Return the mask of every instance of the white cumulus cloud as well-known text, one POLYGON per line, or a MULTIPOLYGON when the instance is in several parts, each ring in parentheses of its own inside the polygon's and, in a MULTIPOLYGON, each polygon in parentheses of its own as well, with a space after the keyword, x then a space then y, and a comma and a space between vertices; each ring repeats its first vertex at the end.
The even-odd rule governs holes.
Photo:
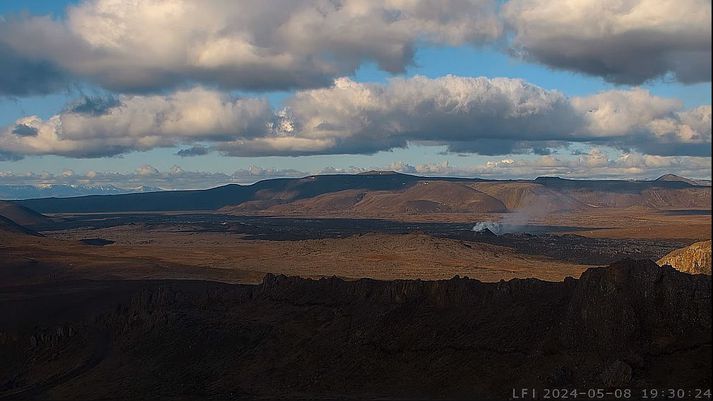
POLYGON ((291 156, 325 154, 369 154, 417 144, 446 146, 450 152, 495 155, 530 153, 545 155, 574 143, 585 143, 662 156, 710 156, 711 130, 711 105, 686 110, 678 100, 655 96, 643 89, 611 90, 587 96, 570 98, 557 91, 544 89, 519 79, 448 76, 434 79, 419 76, 411 78, 395 78, 384 84, 358 83, 346 78, 339 79, 329 88, 299 91, 285 99, 283 108, 274 110, 264 98, 235 98, 217 90, 197 87, 162 95, 122 95, 111 101, 92 99, 75 102, 63 112, 44 120, 35 116, 24 117, 0 131, 0 153, 13 157, 48 154, 76 157, 99 157, 163 147, 187 146, 176 153, 181 156, 199 156, 215 151, 234 156, 291 156))
POLYGON ((554 67, 602 77, 615 83, 640 84, 648 80, 668 75, 677 80, 687 83, 711 81, 711 0, 510 0, 503 6, 503 14, 508 24, 514 32, 514 38, 511 44, 513 51, 528 59, 554 67))
POLYGON ((432 0, 414 1, 392 0, 383 1, 359 0, 237 0, 150 0, 134 1, 112 0, 86 0, 68 7, 64 21, 41 16, 7 17, 0 21, 0 49, 9 56, 0 62, 0 71, 26 82, 25 87, 0 78, 0 94, 56 89, 56 83, 71 76, 84 78, 110 89, 122 91, 144 91, 176 86, 183 82, 199 82, 243 89, 282 89, 328 85, 336 77, 353 73, 364 61, 373 61, 388 72, 400 72, 412 62, 415 46, 419 43, 455 45, 474 44, 493 41, 501 35, 502 29, 494 0, 432 0))

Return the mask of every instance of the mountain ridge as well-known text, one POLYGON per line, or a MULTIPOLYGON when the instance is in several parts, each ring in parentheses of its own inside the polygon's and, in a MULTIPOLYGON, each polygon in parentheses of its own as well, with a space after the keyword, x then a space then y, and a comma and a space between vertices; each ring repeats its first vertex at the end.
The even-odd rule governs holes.
POLYGON ((697 181, 683 177, 673 174, 664 174, 653 181, 658 181, 679 182, 684 182, 693 185, 699 185, 697 181))
MULTIPOLYGON (((678 181, 571 180, 551 177, 539 177, 534 180, 486 180, 477 178, 423 177, 399 173, 349 174, 308 176, 301 178, 285 178, 265 180, 249 185, 232 184, 204 190, 190 190, 91 196, 68 198, 45 198, 14 201, 16 203, 44 213, 120 212, 133 211, 216 210, 227 207, 237 206, 246 202, 253 202, 254 210, 267 210, 274 206, 346 190, 361 190, 366 192, 387 191, 397 194, 420 183, 429 182, 447 183, 454 189, 456 184, 468 186, 480 192, 478 185, 484 186, 489 183, 512 187, 534 185, 547 191, 540 193, 557 193, 567 195, 562 198, 564 208, 584 207, 587 202, 580 202, 575 195, 602 192, 618 196, 640 196, 646 191, 692 191, 702 196, 702 200, 696 200, 695 204, 700 206, 710 199, 710 187, 701 187, 678 181)), ((686 204, 678 206, 674 203, 680 196, 657 196, 666 199, 662 204, 649 205, 645 200, 635 199, 631 203, 660 208, 685 208, 690 206, 686 204)), ((433 202, 441 202, 433 199, 439 194, 432 194, 426 197, 415 197, 411 201, 427 201, 416 203, 430 210, 439 208, 433 202)))

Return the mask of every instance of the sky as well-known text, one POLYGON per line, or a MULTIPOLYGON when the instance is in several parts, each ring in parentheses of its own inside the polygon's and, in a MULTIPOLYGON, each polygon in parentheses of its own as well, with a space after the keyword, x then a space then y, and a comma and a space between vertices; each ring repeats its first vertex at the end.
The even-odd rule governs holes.
POLYGON ((373 2, 365 0, 243 0, 227 2, 220 0, 78 0, 74 1, 6 0, 0 2, 0 184, 37 184, 56 183, 128 186, 149 185, 165 188, 206 188, 230 182, 253 182, 264 178, 332 173, 355 173, 377 169, 423 175, 498 178, 532 178, 545 175, 579 178, 653 179, 667 172, 705 180, 711 178, 711 0, 438 0, 373 2))

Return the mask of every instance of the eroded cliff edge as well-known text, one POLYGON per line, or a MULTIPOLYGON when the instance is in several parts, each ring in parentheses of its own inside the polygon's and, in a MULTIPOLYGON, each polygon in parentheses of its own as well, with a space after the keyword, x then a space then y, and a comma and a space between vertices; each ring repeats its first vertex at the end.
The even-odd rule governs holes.
POLYGON ((686 274, 648 261, 626 260, 606 267, 587 270, 580 279, 555 283, 529 279, 487 284, 461 277, 443 281, 345 281, 337 278, 314 280, 268 275, 260 286, 188 281, 78 282, 2 290, 0 308, 2 319, 0 345, 5 360, 0 369, 0 396, 38 395, 55 399, 128 399, 135 397, 214 399, 277 397, 297 399, 320 397, 372 398, 472 398, 507 399, 516 387, 634 388, 657 387, 710 388, 711 363, 711 276, 686 274))

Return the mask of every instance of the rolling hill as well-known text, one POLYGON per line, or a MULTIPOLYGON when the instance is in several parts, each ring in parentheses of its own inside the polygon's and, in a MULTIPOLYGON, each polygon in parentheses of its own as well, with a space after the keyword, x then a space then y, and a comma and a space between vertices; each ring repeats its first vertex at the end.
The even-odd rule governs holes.
POLYGON ((549 212, 567 210, 574 210, 586 208, 588 206, 566 194, 549 188, 544 185, 532 182, 484 182, 473 184, 473 187, 503 202, 508 210, 513 210, 531 208, 538 208, 543 211, 549 212))
POLYGON ((601 208, 627 208, 634 207, 663 210, 689 209, 710 210, 711 188, 678 181, 651 181, 641 182, 619 181, 580 181, 544 178, 531 181, 452 181, 422 178, 422 180, 404 189, 377 191, 355 189, 327 193, 310 198, 294 200, 284 197, 271 197, 223 208, 222 212, 238 214, 289 215, 345 215, 378 216, 447 213, 496 213, 525 210, 540 214, 601 208))
POLYGON ((502 212, 508 211, 506 206, 500 201, 463 183, 436 180, 428 181, 423 180, 404 189, 392 191, 370 191, 359 189, 341 191, 319 195, 315 197, 302 199, 287 203, 279 202, 271 204, 263 203, 265 209, 258 209, 255 201, 233 207, 227 207, 221 210, 228 212, 238 212, 251 210, 262 210, 267 214, 279 215, 302 214, 320 214, 345 213, 361 215, 408 214, 443 213, 479 213, 502 212))
POLYGON ((40 236, 42 235, 34 231, 16 223, 16 222, 0 215, 0 240, 5 235, 25 235, 40 236))
POLYGON ((52 219, 27 207, 12 202, 4 201, 0 201, 0 216, 10 220, 20 225, 29 227, 36 226, 47 225, 52 223, 52 219))
POLYGON ((251 185, 232 184, 205 190, 171 191, 68 198, 50 198, 23 200, 14 203, 45 213, 127 212, 140 211, 220 210, 230 213, 298 214, 353 213, 373 215, 448 213, 489 213, 531 208, 546 212, 603 207, 624 208, 633 206, 657 209, 690 209, 711 210, 711 187, 692 184, 684 181, 667 179, 651 181, 597 180, 570 180, 553 177, 541 177, 531 181, 519 180, 504 181, 460 178, 428 178, 397 173, 371 172, 357 175, 327 175, 265 180, 251 185))
POLYGON ((236 205, 250 201, 271 201, 276 199, 287 201, 312 197, 326 193, 357 188, 368 190, 380 190, 404 188, 418 181, 419 177, 401 174, 379 174, 363 175, 335 175, 313 176, 295 179, 274 179, 261 181, 248 186, 232 184, 204 190, 190 190, 91 196, 68 198, 45 198, 16 201, 16 203, 44 213, 120 212, 143 211, 212 210, 216 210, 229 205, 236 205))

